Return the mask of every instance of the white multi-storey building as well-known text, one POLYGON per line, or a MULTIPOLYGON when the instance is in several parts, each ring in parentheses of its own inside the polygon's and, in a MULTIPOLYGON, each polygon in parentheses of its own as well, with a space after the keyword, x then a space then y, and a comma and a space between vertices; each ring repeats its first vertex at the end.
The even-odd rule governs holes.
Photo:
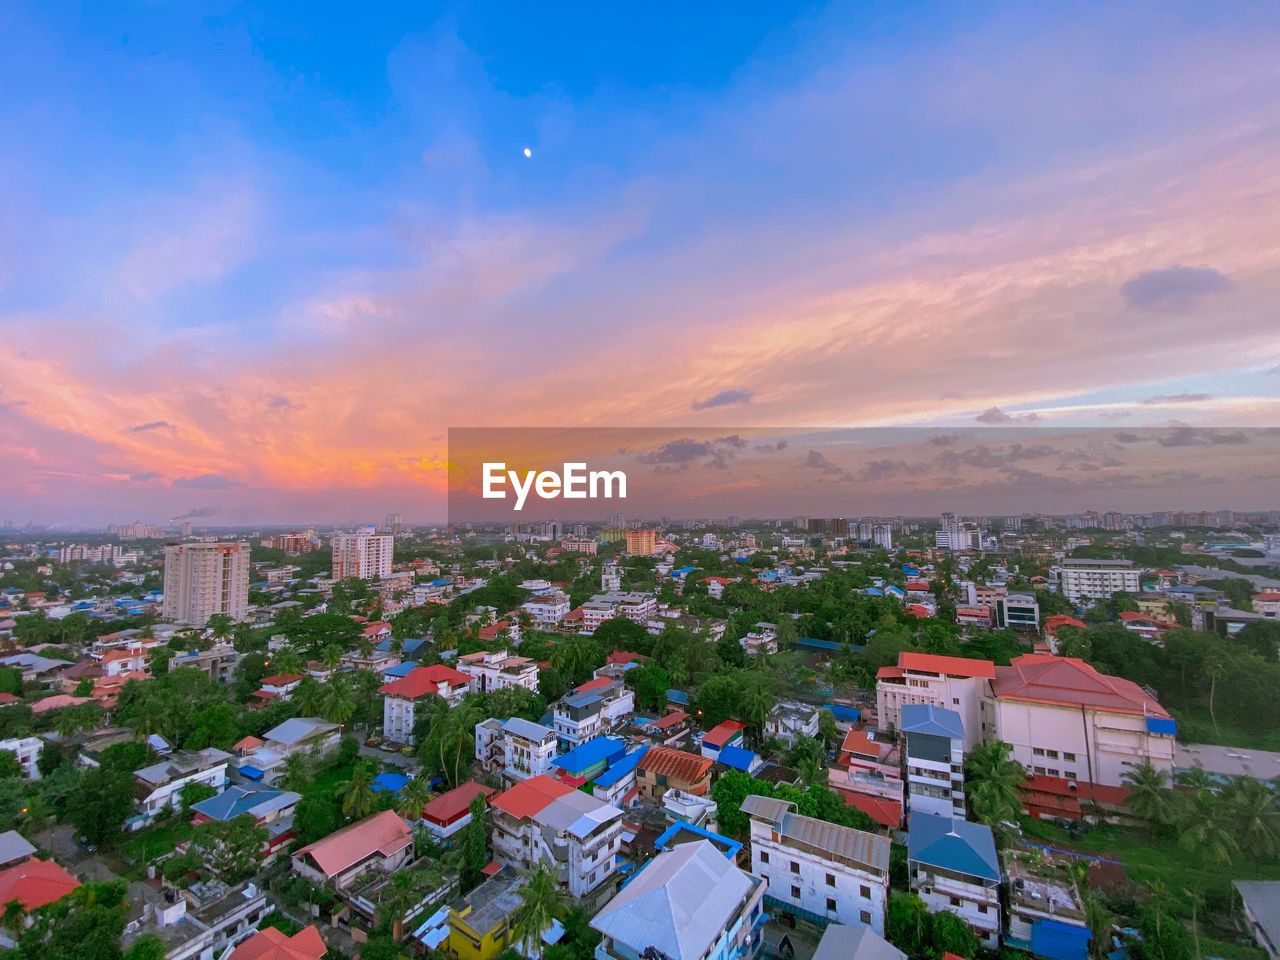
POLYGON ((498 863, 519 868, 529 868, 541 862, 554 874, 560 887, 577 899, 599 905, 616 890, 616 857, 621 843, 623 810, 543 774, 520 782, 508 790, 491 798, 493 856, 498 863))
POLYGON ((554 728, 562 746, 571 748, 608 732, 623 719, 634 712, 634 692, 620 682, 601 677, 588 682, 562 698, 553 707, 554 728))
POLYGON ((22 770, 24 777, 29 780, 38 780, 42 778, 38 768, 38 762, 44 741, 39 737, 29 736, 0 740, 0 751, 9 751, 14 754, 22 770))
POLYGON ((880 728, 892 730, 900 729, 902 707, 907 704, 929 704, 959 713, 964 728, 966 752, 994 733, 994 711, 990 704, 989 681, 995 678, 995 666, 990 661, 908 652, 900 653, 897 667, 882 667, 877 674, 877 714, 880 728))
POLYGON ((233 757, 230 753, 210 747, 203 750, 175 753, 156 763, 134 771, 140 816, 128 821, 131 829, 137 830, 165 810, 179 806, 181 790, 190 783, 202 783, 219 792, 225 787, 227 766, 233 757))
POLYGON ((906 758, 908 805, 911 814, 929 814, 963 818, 965 814, 964 770, 964 728, 958 713, 929 704, 909 704, 902 708, 901 727, 906 739, 906 758))
POLYGON ((1136 595, 1140 592, 1139 571, 1131 561, 1119 559, 1113 560, 1067 559, 1061 562, 1060 583, 1061 592, 1071 603, 1088 605, 1111 598, 1114 594, 1122 592, 1136 595))
POLYGON ((780 739, 789 745, 793 745, 799 736, 817 738, 819 734, 819 707, 796 701, 781 701, 776 704, 767 717, 765 725, 765 737, 780 739))
POLYGON ((545 726, 517 717, 504 720, 491 718, 477 724, 475 730, 475 755, 485 772, 499 772, 510 781, 518 781, 549 773, 554 767, 558 744, 555 731, 545 726))
POLYGON ((560 623, 569 612, 571 608, 569 598, 566 594, 559 590, 554 590, 544 594, 536 595, 522 605, 521 609, 530 615, 535 627, 552 627, 560 623))
POLYGON ((889 891, 890 841, 885 837, 797 814, 795 803, 762 796, 749 796, 742 802, 741 811, 750 817, 752 873, 767 881, 766 899, 778 902, 783 908, 820 921, 868 926, 882 936, 889 891))
POLYGON ((592 632, 607 620, 622 617, 643 625, 645 621, 657 612, 657 598, 652 594, 633 592, 611 591, 593 596, 582 608, 584 627, 592 632))
POLYGON ((538 669, 536 661, 526 657, 512 656, 502 651, 480 651, 459 657, 457 671, 471 678, 471 690, 480 693, 518 687, 536 691, 538 687, 538 669))
POLYGON ((1001 873, 992 831, 987 826, 957 818, 920 814, 911 818, 908 843, 908 866, 911 891, 921 897, 930 913, 949 912, 966 921, 985 947, 998 947, 1001 927, 1000 891, 1001 873))
POLYGON ((471 677, 444 665, 438 664, 415 669, 404 677, 383 685, 380 690, 384 695, 384 736, 395 743, 412 744, 417 703, 428 696, 440 696, 453 708, 471 688, 471 677))
POLYGON ((167 544, 165 548, 163 614, 166 620, 203 627, 214 614, 225 615, 238 622, 248 616, 248 599, 250 548, 249 542, 205 542, 167 544))
POLYGON ((332 538, 332 576, 334 580, 353 579, 369 580, 391 575, 394 546, 394 535, 375 533, 371 527, 362 532, 349 534, 335 534, 332 538))

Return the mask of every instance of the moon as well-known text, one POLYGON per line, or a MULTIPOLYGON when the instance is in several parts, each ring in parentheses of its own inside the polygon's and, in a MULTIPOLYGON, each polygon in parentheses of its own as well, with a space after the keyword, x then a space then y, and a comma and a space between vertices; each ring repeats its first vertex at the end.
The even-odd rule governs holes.
POLYGON ((527 158, 531 158, 532 154, 532 149, 527 147, 523 149, 523 155, 527 158))

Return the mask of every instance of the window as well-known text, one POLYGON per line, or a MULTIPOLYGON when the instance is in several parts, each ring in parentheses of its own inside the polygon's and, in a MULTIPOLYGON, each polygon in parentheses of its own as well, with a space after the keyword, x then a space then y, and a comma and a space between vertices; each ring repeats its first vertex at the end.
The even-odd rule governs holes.
POLYGON ((867 885, 860 885, 859 891, 861 898, 869 900, 871 897, 871 888, 867 885))
POLYGON ((1059 755, 1058 750, 1046 750, 1047 757, 1051 759, 1058 759, 1059 755))
POLYGON ((1070 780, 1074 780, 1078 779, 1076 771, 1066 770, 1068 771, 1064 771, 1064 777, 1070 780))
POLYGON ((800 872, 800 867, 799 863, 795 861, 790 861, 790 872, 798 875, 800 872))
POLYGON ((959 907, 961 903, 961 898, 954 896, 949 897, 951 907, 959 907))
POLYGON ((827 886, 835 887, 836 883, 835 876, 831 874, 826 874, 826 882, 827 886))
POLYGON ((871 925, 871 913, 866 910, 861 910, 859 916, 860 922, 864 925, 871 925))
POLYGON ((1068 752, 1064 751, 1062 755, 1062 760, 1073 762, 1077 760, 1076 754, 1072 752, 1068 752))
POLYGON ((953 698, 953 705, 958 705, 961 703, 960 702, 959 698, 953 698))
POLYGON ((981 914, 987 914, 989 910, 988 905, 984 904, 978 904, 978 912, 981 914))
POLYGON ((791 897, 794 899, 800 899, 801 895, 800 887, 792 884, 791 889, 791 897))
POLYGON ((767 851, 760 851, 760 859, 762 863, 769 863, 769 855, 767 851))
POLYGON ((1043 748, 1033 748, 1033 756, 1044 756, 1045 752, 1043 748))

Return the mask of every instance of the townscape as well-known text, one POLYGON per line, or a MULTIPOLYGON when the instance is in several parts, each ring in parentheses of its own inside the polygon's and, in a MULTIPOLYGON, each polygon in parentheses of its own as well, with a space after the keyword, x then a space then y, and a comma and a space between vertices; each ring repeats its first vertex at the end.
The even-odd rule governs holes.
POLYGON ((1140 960, 1274 959, 1280 933, 1280 513, 1199 513, 679 520, 406 526, 396 514, 367 529, 233 531, 135 522, 71 536, 32 529, 6 534, 0 556, 0 944, 20 958, 476 960, 746 960, 761 958, 1140 960))

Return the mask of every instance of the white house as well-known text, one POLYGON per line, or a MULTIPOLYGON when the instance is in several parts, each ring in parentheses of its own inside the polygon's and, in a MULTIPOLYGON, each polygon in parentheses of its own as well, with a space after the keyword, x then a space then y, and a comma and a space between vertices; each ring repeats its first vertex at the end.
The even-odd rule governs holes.
POLYGON ((553 769, 557 751, 557 735, 551 728, 517 717, 504 720, 491 718, 477 724, 475 730, 475 755, 485 772, 500 772, 509 781, 517 781, 548 773, 553 769))
POLYGON ((889 891, 890 841, 885 837, 797 814, 795 803, 754 795, 743 800, 741 811, 750 817, 752 872, 767 881, 766 898, 776 902, 784 909, 820 922, 866 925, 882 936, 889 891))
POLYGON ((919 813, 965 818, 964 769, 964 728, 958 713, 929 704, 909 704, 902 708, 901 723, 906 739, 906 756, 908 807, 912 815, 919 813))
POLYGON ((471 677, 447 666, 437 664, 415 669, 406 676, 386 684, 379 688, 384 695, 384 736, 392 742, 412 744, 416 704, 426 697, 440 696, 453 708, 471 688, 471 677))
POLYGON ((220 792, 225 786, 227 766, 232 757, 229 753, 213 748, 197 751, 183 751, 172 754, 156 763, 135 771, 134 775, 138 790, 140 815, 129 822, 132 829, 139 829, 165 809, 179 807, 181 789, 192 783, 202 783, 220 792))
POLYGON ((789 745, 793 745, 799 735, 817 739, 819 732, 819 707, 795 701, 779 701, 770 712, 765 723, 765 737, 780 739, 789 745))
POLYGON ((538 664, 530 658, 509 655, 504 651, 479 651, 458 657, 457 671, 471 678, 471 690, 480 693, 516 687, 520 687, 536 692, 538 685, 538 664))
POLYGON ((988 826, 958 818, 919 814, 912 817, 909 825, 908 860, 910 887, 923 900, 930 912, 949 912, 957 915, 967 923, 986 947, 998 947, 1001 928, 1000 887, 1001 873, 992 832, 988 826))

